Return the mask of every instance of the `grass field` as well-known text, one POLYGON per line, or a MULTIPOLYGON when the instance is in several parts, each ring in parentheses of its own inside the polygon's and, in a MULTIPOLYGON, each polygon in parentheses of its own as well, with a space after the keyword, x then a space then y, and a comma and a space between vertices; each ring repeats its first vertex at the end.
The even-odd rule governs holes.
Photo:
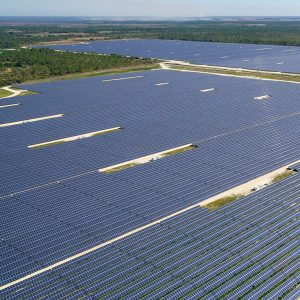
POLYGON ((12 93, 6 90, 0 88, 0 98, 6 97, 12 95, 12 93))
POLYGON ((291 170, 286 170, 286 171, 280 174, 273 178, 272 183, 275 183, 285 179, 286 178, 294 174, 295 174, 295 172, 291 170))
MULTIPOLYGON (((2 90, 0 87, 0 98, 1 98, 13 95, 13 93, 2 88, 2 90)), ((36 92, 28 90, 24 90, 24 91, 17 95, 15 96, 23 96, 35 94, 39 94, 36 92)), ((16 88, 12 88, 14 89, 13 90, 18 91, 20 90, 16 88)))
POLYGON ((28 90, 26 91, 25 91, 18 95, 18 96, 22 96, 31 95, 37 94, 39 93, 32 91, 28 90))
POLYGON ((259 79, 277 80, 284 81, 288 81, 297 83, 300 82, 300 73, 299 75, 284 73, 275 73, 251 70, 231 69, 217 67, 209 66, 191 66, 172 64, 166 64, 166 66, 174 70, 181 70, 201 72, 205 73, 225 75, 232 76, 247 77, 251 77, 259 79))
POLYGON ((236 200, 237 200, 244 196, 245 195, 238 194, 237 195, 233 195, 221 198, 215 201, 204 206, 206 208, 212 211, 217 209, 236 200))

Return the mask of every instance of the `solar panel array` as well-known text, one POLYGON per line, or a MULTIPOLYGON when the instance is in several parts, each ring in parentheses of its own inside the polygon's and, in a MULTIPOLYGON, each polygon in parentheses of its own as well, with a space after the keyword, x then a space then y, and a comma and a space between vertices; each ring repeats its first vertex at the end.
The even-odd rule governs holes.
POLYGON ((37 298, 126 299, 242 299, 296 299, 300 296, 299 283, 300 274, 299 209, 300 175, 297 174, 279 183, 237 201, 213 212, 198 207, 188 212, 114 244, 43 275, 21 285, 16 289, 7 291, 4 296, 20 298, 37 298))
POLYGON ((265 45, 257 45, 231 44, 187 41, 165 40, 115 40, 109 41, 91 42, 87 44, 61 45, 49 46, 53 49, 81 52, 92 52, 110 54, 117 54, 136 57, 156 58, 169 60, 186 61, 196 64, 203 64, 228 67, 287 72, 300 73, 299 58, 300 60, 300 48, 296 47, 265 45))
MULTIPOLYGON (((55 114, 65 114, 60 118, 1 128, 0 154, 3 167, 1 171, 1 285, 7 284, 34 272, 171 214, 258 176, 299 160, 300 134, 300 122, 299 85, 258 81, 162 70, 139 73, 130 76, 143 76, 129 80, 105 82, 101 80, 126 77, 121 75, 21 86, 41 93, 17 98, 21 105, 0 111, 1 123, 11 122, 55 114), (198 148, 114 174, 100 174, 98 169, 189 143, 196 143, 198 148), (121 126, 123 130, 82 140, 36 149, 27 149, 29 145, 109 128, 121 126), (269 93, 273 98, 258 102, 254 97, 269 93), (201 94, 200 89, 216 87, 214 92, 201 94), (155 84, 169 81, 168 86, 155 84)), ((255 257, 262 260, 258 265, 268 270, 256 282, 280 294, 295 295, 299 268, 297 246, 299 242, 297 183, 298 174, 287 180, 214 212, 197 208, 87 255, 1 291, 4 299, 61 298, 131 298, 164 296, 170 298, 197 295, 213 299, 228 293, 247 293, 246 286, 234 278, 234 273, 262 271, 255 264, 255 257), (271 255, 272 263, 279 262, 275 267, 268 267, 271 262, 263 255, 271 255), (194 246, 202 251, 194 261, 194 246), (292 263, 284 264, 286 256, 292 263), (232 242, 225 234, 232 235, 232 242), (197 267, 201 261, 204 267, 197 267), (191 265, 196 267, 193 274, 191 265)), ((14 98, 0 100, 5 105, 13 102, 14 98)))

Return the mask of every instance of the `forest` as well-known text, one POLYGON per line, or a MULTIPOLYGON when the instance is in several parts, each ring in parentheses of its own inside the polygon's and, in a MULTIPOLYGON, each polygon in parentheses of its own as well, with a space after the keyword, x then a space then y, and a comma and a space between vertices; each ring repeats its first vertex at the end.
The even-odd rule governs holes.
POLYGON ((129 58, 116 55, 103 55, 88 53, 90 54, 66 52, 60 52, 49 49, 18 49, 16 50, 3 50, 0 54, 0 86, 10 85, 27 81, 46 78, 54 76, 58 76, 77 73, 105 70, 116 68, 133 67, 150 67, 154 65, 153 61, 149 59, 129 58))
POLYGON ((228 22, 222 21, 191 21, 189 22, 103 22, 92 24, 64 24, 14 25, 0 25, 0 49, 9 48, 14 48, 44 42, 74 39, 81 40, 135 38, 148 38, 189 40, 196 41, 246 43, 288 45, 296 45, 300 46, 300 21, 253 21, 249 22, 243 21, 228 22))

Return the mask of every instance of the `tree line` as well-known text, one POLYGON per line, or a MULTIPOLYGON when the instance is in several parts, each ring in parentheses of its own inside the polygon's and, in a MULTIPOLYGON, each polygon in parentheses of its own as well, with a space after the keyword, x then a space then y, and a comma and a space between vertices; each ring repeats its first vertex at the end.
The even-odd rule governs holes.
POLYGON ((293 45, 300 46, 300 21, 268 21, 264 22, 260 21, 237 21, 233 22, 215 21, 194 21, 192 22, 114 22, 89 25, 91 24, 69 25, 46 25, 0 26, 0 49, 9 48, 14 48, 30 44, 36 44, 41 42, 56 41, 73 38, 84 38, 92 40, 101 38, 108 39, 131 38, 150 38, 199 41, 214 42, 237 43, 262 44, 293 45))
POLYGON ((41 79, 53 76, 59 76, 69 74, 84 72, 97 71, 115 68, 152 65, 153 61, 149 59, 129 58, 116 55, 102 55, 91 53, 87 54, 83 53, 61 52, 49 49, 18 49, 14 51, 8 50, 3 50, 0 54, 0 86, 2 86, 20 83, 30 80, 41 79))

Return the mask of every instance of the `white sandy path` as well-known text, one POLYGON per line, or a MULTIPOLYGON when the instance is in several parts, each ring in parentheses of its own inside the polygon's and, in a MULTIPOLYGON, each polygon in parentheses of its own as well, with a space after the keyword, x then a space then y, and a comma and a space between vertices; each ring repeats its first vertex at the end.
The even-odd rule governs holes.
POLYGON ((24 124, 35 122, 46 120, 57 118, 63 117, 65 115, 63 114, 57 114, 59 115, 54 115, 41 117, 30 119, 29 119, 18 121, 6 123, 0 123, 0 126, 1 128, 24 124))
POLYGON ((269 71, 254 70, 238 68, 221 67, 217 66, 203 65, 191 64, 187 62, 181 61, 168 61, 160 63, 161 69, 177 71, 182 72, 199 73, 213 75, 217 76, 230 77, 243 78, 255 80, 270 81, 290 83, 296 84, 300 84, 300 82, 285 80, 278 79, 264 78, 256 76, 250 76, 251 72, 274 75, 300 76, 300 74, 292 73, 273 72, 269 71), (172 68, 171 64, 179 65, 177 66, 198 67, 208 68, 208 71, 200 70, 187 70, 181 69, 183 70, 172 68), (222 73, 222 70, 238 71, 249 72, 249 76, 243 75, 226 74, 222 73), (210 73, 209 68, 218 69, 220 69, 220 73, 211 72, 210 73))
POLYGON ((2 105, 1 104, 0 109, 5 108, 19 106, 20 104, 21 103, 16 103, 16 104, 2 105))
POLYGON ((161 159, 170 152, 175 151, 183 151, 187 150, 192 147, 196 147, 192 144, 189 144, 185 145, 170 149, 156 153, 145 156, 135 159, 104 168, 97 170, 101 173, 112 171, 121 167, 125 167, 132 164, 137 165, 145 164, 155 160, 161 159))
POLYGON ((219 199, 229 196, 236 195, 241 195, 246 196, 250 194, 251 193, 251 189, 266 184, 268 185, 272 183, 273 179, 277 176, 285 172, 291 166, 296 165, 300 163, 300 160, 294 162, 280 168, 261 176, 257 178, 255 178, 245 183, 230 189, 219 194, 215 196, 205 200, 200 203, 201 208, 202 207, 214 202, 219 199))
POLYGON ((10 86, 8 86, 0 88, 2 89, 12 93, 13 94, 5 97, 0 98, 1 99, 3 99, 15 97, 20 95, 22 93, 27 91, 25 90, 20 89, 16 90, 14 89, 10 86))
MULTIPOLYGON (((219 69, 222 70, 242 71, 247 72, 253 72, 267 74, 280 75, 299 76, 300 76, 300 73, 289 73, 277 71, 273 71, 254 69, 236 68, 232 67, 220 66, 213 65, 199 64, 193 64, 186 61, 169 60, 165 60, 160 63, 160 64, 163 69, 163 65, 168 64, 175 64, 185 66, 199 67, 219 69)), ((168 69, 170 68, 166 67, 164 68, 168 69)))

